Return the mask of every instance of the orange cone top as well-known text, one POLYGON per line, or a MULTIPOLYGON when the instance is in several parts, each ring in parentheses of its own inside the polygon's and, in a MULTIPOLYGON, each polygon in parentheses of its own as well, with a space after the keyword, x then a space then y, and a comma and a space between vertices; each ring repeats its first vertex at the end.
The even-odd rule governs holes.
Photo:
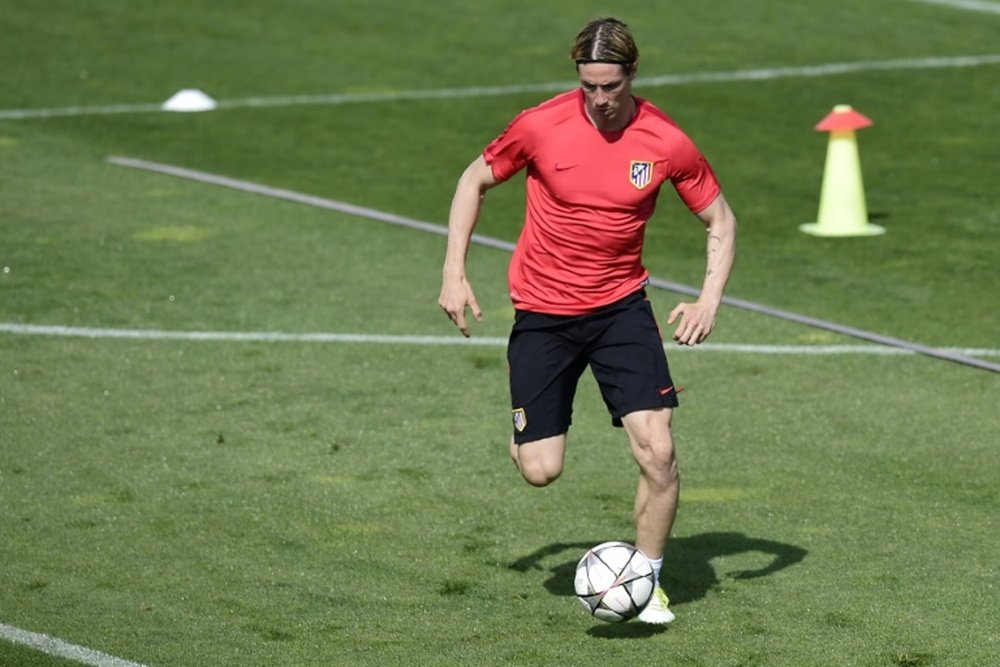
POLYGON ((854 110, 848 105, 838 105, 834 107, 833 111, 824 118, 815 126, 815 130, 828 132, 833 131, 845 131, 862 129, 873 125, 873 121, 862 114, 854 110))

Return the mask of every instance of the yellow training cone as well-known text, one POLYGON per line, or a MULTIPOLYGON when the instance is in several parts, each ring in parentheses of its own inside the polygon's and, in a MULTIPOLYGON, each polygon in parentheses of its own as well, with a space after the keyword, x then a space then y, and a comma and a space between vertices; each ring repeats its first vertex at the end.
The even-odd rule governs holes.
POLYGON ((818 222, 800 225, 800 231, 817 236, 833 237, 878 235, 886 231, 881 226, 869 224, 855 131, 873 125, 872 121, 847 105, 836 105, 832 112, 816 125, 815 130, 830 132, 821 192, 818 218, 818 222))

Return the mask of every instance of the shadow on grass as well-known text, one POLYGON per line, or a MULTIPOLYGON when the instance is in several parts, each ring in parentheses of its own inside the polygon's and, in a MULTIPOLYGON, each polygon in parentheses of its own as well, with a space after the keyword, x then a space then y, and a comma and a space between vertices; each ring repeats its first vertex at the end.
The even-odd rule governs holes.
MULTIPOLYGON (((727 573, 726 578, 744 580, 763 577, 795 564, 804 559, 808 552, 801 547, 765 539, 749 537, 738 532, 715 532, 670 539, 660 579, 674 606, 702 599, 721 582, 711 562, 715 558, 750 552, 758 552, 772 556, 771 562, 758 569, 727 573)), ((521 572, 547 569, 550 575, 543 585, 553 595, 574 596, 573 582, 577 560, 597 542, 553 543, 510 563, 510 569, 521 572), (542 565, 543 561, 556 556, 561 559, 554 566, 542 565)), ((636 624, 607 624, 592 629, 588 634, 608 638, 639 638, 651 636, 664 631, 665 627, 636 624)))

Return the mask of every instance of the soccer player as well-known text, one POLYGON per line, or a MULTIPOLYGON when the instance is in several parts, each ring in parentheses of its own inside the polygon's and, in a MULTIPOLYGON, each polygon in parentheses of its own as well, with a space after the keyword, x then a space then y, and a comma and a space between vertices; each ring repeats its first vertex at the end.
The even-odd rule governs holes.
MULTIPOLYGON (((524 225, 509 266, 507 282, 516 313, 508 344, 513 430, 509 453, 525 481, 536 486, 548 485, 561 475, 575 391, 582 372, 590 366, 615 426, 623 426, 640 472, 634 506, 636 547, 652 561, 657 578, 677 508, 679 480, 671 427, 672 409, 678 405, 659 330, 644 290, 649 275, 641 260, 645 226, 654 211, 661 185, 668 181, 707 230, 707 269, 698 299, 678 304, 667 317, 677 344, 697 345, 711 333, 735 256, 736 220, 706 159, 672 119, 648 101, 631 94, 639 52, 626 25, 615 18, 601 18, 586 24, 570 50, 581 86, 521 112, 464 171, 458 182, 450 209, 448 238, 439 305, 464 335, 469 336, 467 309, 478 322, 483 315, 464 271, 467 252, 486 190, 526 169, 526 211, 524 225)), ((666 624, 674 619, 667 596, 658 582, 653 598, 638 618, 645 623, 666 624)))

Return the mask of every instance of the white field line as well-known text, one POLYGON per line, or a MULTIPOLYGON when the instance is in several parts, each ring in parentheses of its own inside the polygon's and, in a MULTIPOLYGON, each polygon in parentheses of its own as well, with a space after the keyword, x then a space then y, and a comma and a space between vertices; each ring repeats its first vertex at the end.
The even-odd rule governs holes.
MULTIPOLYGON (((671 74, 651 77, 637 77, 635 87, 647 88, 693 84, 762 81, 796 77, 811 78, 872 71, 962 68, 1000 64, 1000 53, 964 56, 912 58, 834 63, 805 66, 766 68, 744 70, 671 74)), ((575 80, 501 86, 388 91, 380 92, 303 95, 243 98, 217 101, 217 109, 280 107, 303 105, 335 105, 416 100, 449 99, 487 97, 536 92, 553 92, 571 89, 579 84, 575 80)), ((11 120, 81 116, 163 112, 161 103, 139 103, 110 105, 0 110, 0 120, 11 120)))
MULTIPOLYGON (((0 333, 23 335, 99 339, 123 339, 157 341, 169 340, 203 342, 228 342, 378 344, 428 346, 470 346, 503 347, 507 342, 506 337, 475 337, 465 338, 459 335, 405 335, 342 333, 238 332, 228 331, 172 331, 148 329, 119 329, 0 323, 0 333)), ((912 355, 914 351, 878 345, 783 345, 724 343, 705 343, 694 348, 666 344, 669 349, 696 350, 749 354, 812 355, 862 354, 867 355, 912 355)), ((977 356, 1000 356, 1000 349, 946 348, 945 351, 977 356)))
POLYGON ((996 14, 1000 15, 1000 3, 983 0, 909 0, 912 2, 920 2, 926 4, 936 5, 954 9, 960 9, 964 10, 996 14))
POLYGON ((29 647, 48 655, 71 660, 94 667, 145 667, 141 664, 119 658, 81 646, 68 643, 60 639, 43 634, 28 631, 0 623, 0 638, 13 643, 29 647))

